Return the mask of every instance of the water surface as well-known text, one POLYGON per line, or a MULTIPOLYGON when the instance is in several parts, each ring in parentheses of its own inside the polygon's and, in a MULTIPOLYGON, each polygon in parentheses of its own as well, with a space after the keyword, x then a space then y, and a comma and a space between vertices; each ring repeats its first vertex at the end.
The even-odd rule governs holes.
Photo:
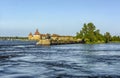
POLYGON ((120 76, 120 45, 119 43, 99 44, 76 44, 62 45, 42 46, 36 46, 35 43, 37 42, 23 41, 0 41, 0 78, 94 78, 92 77, 97 78, 119 78, 120 76))

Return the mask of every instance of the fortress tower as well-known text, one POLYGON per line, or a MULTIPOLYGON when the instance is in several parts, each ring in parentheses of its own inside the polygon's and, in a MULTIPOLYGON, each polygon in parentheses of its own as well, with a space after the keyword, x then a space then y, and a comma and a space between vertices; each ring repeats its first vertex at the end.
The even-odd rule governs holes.
POLYGON ((41 36, 37 28, 33 36, 34 41, 35 40, 37 40, 41 39, 41 36))
POLYGON ((33 36, 31 32, 30 32, 28 36, 28 39, 31 40, 32 40, 33 36))

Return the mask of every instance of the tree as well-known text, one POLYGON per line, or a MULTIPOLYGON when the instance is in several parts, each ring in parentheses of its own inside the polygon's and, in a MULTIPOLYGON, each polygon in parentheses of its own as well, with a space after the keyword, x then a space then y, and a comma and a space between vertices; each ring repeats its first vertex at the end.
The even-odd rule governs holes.
POLYGON ((99 29, 97 29, 94 33, 96 37, 96 41, 100 42, 100 41, 104 42, 105 40, 104 36, 101 34, 99 29))
POLYGON ((113 41, 118 41, 116 42, 120 41, 120 36, 114 36, 110 39, 113 41))
POLYGON ((113 38, 109 32, 107 32, 103 35, 104 34, 101 34, 99 29, 96 29, 95 25, 92 23, 85 24, 87 23, 85 23, 79 33, 78 31, 76 34, 76 38, 79 38, 88 43, 102 43, 106 42, 107 43, 111 41, 119 41, 120 43, 120 36, 113 36, 113 38))
POLYGON ((78 31, 76 36, 77 38, 81 38, 81 39, 86 41, 89 42, 94 42, 95 41, 95 37, 94 33, 96 28, 94 24, 92 23, 90 23, 86 24, 86 22, 83 26, 82 31, 81 29, 79 33, 78 31))
POLYGON ((111 40, 111 36, 109 32, 107 32, 104 34, 105 42, 107 43, 111 40))
POLYGON ((81 32, 77 32, 76 38, 80 38, 85 41, 89 43, 103 42, 105 41, 105 40, 104 36, 100 33, 100 30, 96 29, 95 25, 92 23, 90 23, 86 24, 86 22, 83 26, 83 28, 79 31, 81 32))

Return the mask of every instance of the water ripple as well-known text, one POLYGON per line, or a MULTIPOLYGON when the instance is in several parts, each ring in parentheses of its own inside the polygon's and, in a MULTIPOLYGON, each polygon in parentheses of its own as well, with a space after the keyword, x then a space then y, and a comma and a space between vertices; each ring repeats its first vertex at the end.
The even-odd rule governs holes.
POLYGON ((117 43, 113 44, 114 43, 106 44, 81 44, 63 45, 43 46, 37 46, 36 47, 35 42, 27 41, 0 41, 0 78, 119 78, 120 76, 120 68, 119 70, 120 64, 120 44, 117 43))

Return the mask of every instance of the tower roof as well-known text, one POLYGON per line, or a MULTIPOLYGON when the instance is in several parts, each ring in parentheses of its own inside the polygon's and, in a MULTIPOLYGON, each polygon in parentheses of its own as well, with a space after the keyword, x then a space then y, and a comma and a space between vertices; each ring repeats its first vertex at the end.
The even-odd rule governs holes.
POLYGON ((36 31, 34 34, 35 35, 40 35, 39 31, 38 30, 37 28, 36 31))
POLYGON ((30 31, 29 36, 33 36, 31 32, 30 31))

